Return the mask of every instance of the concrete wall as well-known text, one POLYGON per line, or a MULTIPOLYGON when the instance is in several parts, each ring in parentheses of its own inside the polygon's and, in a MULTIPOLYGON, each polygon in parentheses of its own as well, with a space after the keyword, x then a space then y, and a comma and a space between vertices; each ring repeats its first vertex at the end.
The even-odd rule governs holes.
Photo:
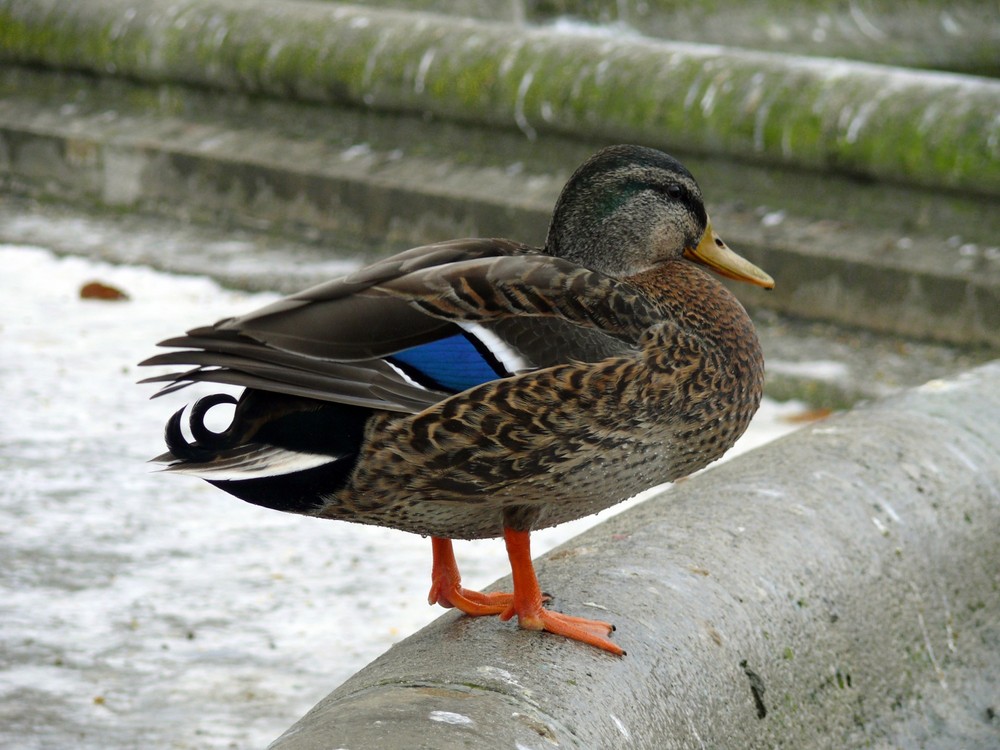
POLYGON ((846 748, 996 748, 1000 741, 1000 367, 999 361, 949 381, 934 381, 904 395, 833 418, 683 482, 546 555, 538 564, 540 579, 558 611, 611 620, 628 655, 621 659, 563 639, 520 630, 491 618, 473 619, 450 614, 398 645, 327 697, 271 746, 271 750, 423 748, 846 748))

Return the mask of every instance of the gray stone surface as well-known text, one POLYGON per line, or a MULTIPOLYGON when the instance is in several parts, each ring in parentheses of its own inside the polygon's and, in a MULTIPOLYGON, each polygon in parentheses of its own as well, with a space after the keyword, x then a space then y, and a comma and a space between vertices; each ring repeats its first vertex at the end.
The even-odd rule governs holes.
POLYGON ((540 579, 560 612, 611 619, 619 627, 614 637, 629 653, 620 659, 563 639, 516 629, 493 618, 473 619, 450 614, 398 645, 336 690, 272 745, 271 750, 423 748, 841 748, 845 747, 994 749, 1000 742, 1000 547, 996 544, 1000 529, 1000 361, 948 381, 931 381, 918 389, 827 421, 690 479, 550 552, 538 564, 540 579))

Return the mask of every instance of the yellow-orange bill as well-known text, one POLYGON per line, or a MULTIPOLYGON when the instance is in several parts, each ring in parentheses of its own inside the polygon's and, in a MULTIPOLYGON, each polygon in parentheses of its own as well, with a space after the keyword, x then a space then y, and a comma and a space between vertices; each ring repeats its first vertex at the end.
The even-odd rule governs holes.
POLYGON ((684 254, 686 258, 705 266, 724 277, 753 284, 770 290, 776 284, 771 276, 730 249, 716 233, 710 220, 697 247, 685 249, 684 254))

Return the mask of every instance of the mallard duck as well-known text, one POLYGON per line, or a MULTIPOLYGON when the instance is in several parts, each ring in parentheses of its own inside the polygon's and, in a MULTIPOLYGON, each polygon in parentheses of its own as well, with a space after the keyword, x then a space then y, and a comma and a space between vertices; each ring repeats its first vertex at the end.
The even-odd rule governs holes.
POLYGON ((182 434, 183 408, 167 423, 164 461, 171 472, 195 475, 248 502, 284 511, 389 527, 433 538, 431 602, 472 614, 516 618, 522 628, 552 632, 621 655, 610 624, 548 610, 531 562, 529 532, 593 514, 652 486, 688 475, 722 455, 745 430, 762 397, 763 361, 755 330, 743 306, 708 271, 770 289, 772 278, 728 248, 713 229, 694 176, 674 158, 650 148, 625 145, 603 149, 576 170, 558 197, 543 249, 503 239, 460 239, 410 249, 257 310, 160 343, 179 350, 149 358, 142 365, 184 365, 190 368, 142 381, 164 383, 162 394, 202 380, 244 387, 239 399, 222 393, 201 398, 189 410, 190 441, 182 434), (483 593, 463 588, 451 541, 504 536, 514 580, 511 593, 483 593), (234 417, 226 430, 214 433, 205 426, 205 413, 220 403, 235 404, 234 417))

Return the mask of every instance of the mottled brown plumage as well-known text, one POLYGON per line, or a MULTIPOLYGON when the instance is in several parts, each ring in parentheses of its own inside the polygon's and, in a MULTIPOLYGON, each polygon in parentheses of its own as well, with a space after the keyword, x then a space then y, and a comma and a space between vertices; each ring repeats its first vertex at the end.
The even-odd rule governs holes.
POLYGON ((162 343, 182 350, 155 357, 143 364, 188 364, 195 368, 158 377, 169 391, 200 380, 245 386, 230 427, 217 435, 204 428, 203 414, 226 396, 199 401, 189 418, 194 442, 181 435, 179 412, 168 426, 169 470, 197 474, 249 502, 311 515, 396 528, 435 537, 432 600, 474 614, 517 615, 523 627, 549 630, 619 653, 621 649, 606 638, 610 626, 544 611, 528 552, 528 532, 597 512, 655 484, 683 477, 722 455, 744 431, 760 402, 764 363, 751 321, 737 299, 704 269, 767 287, 771 278, 729 250, 711 228, 696 181, 676 160, 653 150, 624 145, 601 151, 574 173, 557 203, 544 250, 504 240, 459 240, 415 248, 237 319, 228 319, 162 343), (515 576, 514 594, 486 595, 462 589, 448 539, 491 537, 505 535, 515 576))
POLYGON ((631 310, 648 307, 649 317, 619 327, 636 331, 634 352, 585 364, 564 364, 486 383, 414 415, 383 414, 369 425, 358 467, 347 485, 329 498, 319 515, 345 520, 358 520, 434 536, 473 538, 497 536, 503 526, 527 530, 551 526, 598 512, 651 486, 690 474, 722 455, 744 431, 760 401, 764 365, 753 327, 739 302, 709 274, 685 261, 676 261, 628 279, 631 310))

